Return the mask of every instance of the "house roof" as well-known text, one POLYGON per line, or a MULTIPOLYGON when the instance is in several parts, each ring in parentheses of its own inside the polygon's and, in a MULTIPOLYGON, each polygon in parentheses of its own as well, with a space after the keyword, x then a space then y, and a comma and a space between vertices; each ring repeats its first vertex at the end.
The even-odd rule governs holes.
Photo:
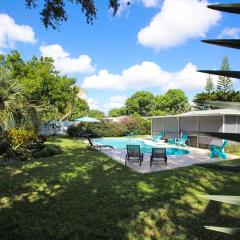
POLYGON ((160 116, 155 116, 152 118, 157 118, 174 117, 183 117, 206 116, 213 116, 230 115, 239 115, 240 117, 240 110, 228 109, 213 109, 215 110, 210 110, 192 111, 176 115, 160 116))

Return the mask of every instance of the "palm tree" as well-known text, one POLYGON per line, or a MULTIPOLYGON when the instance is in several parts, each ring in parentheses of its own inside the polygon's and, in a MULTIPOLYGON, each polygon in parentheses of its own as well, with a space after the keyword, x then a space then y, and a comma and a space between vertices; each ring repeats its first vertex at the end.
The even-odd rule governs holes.
POLYGON ((20 103, 22 97, 21 94, 21 89, 20 85, 16 83, 13 79, 11 79, 9 74, 6 70, 2 69, 0 69, 0 119, 0 125, 2 129, 4 129, 8 127, 13 127, 16 123, 16 114, 18 109, 19 101, 20 103))
POLYGON ((31 101, 26 99, 22 92, 21 85, 14 80, 11 76, 5 69, 1 68, 0 71, 0 125, 0 129, 4 130, 11 127, 24 127, 22 128, 36 127, 39 122, 39 117, 42 112, 47 110, 45 106, 37 101, 31 101))

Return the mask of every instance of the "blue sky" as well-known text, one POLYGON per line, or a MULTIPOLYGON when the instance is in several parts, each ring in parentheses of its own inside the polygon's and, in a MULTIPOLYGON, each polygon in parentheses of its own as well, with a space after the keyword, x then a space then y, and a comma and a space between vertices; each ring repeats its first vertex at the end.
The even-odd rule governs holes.
MULTIPOLYGON (((0 4, 0 52, 7 53, 13 49, 19 50, 26 61, 34 55, 39 56, 50 56, 54 58, 56 67, 61 73, 76 77, 78 80, 77 84, 85 89, 87 99, 91 107, 107 112, 111 108, 121 106, 126 98, 136 91, 145 90, 158 94, 164 93, 170 88, 180 88, 184 90, 190 99, 198 92, 202 90, 207 76, 196 72, 196 69, 218 69, 224 56, 228 56, 233 70, 237 70, 239 58, 237 50, 208 45, 200 42, 201 39, 214 38, 238 38, 240 34, 240 29, 238 25, 239 19, 238 15, 217 12, 206 8, 206 4, 214 3, 213 1, 183 0, 165 0, 164 4, 161 0, 131 0, 131 5, 122 9, 118 15, 113 18, 107 7, 107 1, 97 1, 97 18, 92 25, 87 25, 80 9, 75 5, 67 4, 69 20, 57 30, 46 30, 42 24, 38 13, 39 9, 31 10, 26 9, 23 1, 2 0, 0 4)), ((235 89, 239 89, 239 84, 234 82, 235 89)), ((223 4, 229 1, 218 1, 223 4)), ((124 5, 125 0, 121 0, 124 5)))

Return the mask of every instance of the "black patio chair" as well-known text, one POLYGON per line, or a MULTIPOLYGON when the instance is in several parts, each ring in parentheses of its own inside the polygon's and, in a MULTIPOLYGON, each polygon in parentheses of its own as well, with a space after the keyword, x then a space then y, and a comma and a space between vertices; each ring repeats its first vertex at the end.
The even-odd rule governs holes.
POLYGON ((125 159, 125 166, 127 165, 127 161, 130 161, 131 159, 136 160, 138 161, 140 166, 142 165, 143 158, 143 154, 142 154, 140 149, 140 145, 127 145, 127 153, 125 159))
POLYGON ((157 161, 164 162, 165 165, 167 165, 167 159, 166 148, 152 148, 152 154, 150 158, 150 168, 152 165, 153 161, 157 161))
POLYGON ((93 143, 89 135, 84 135, 84 137, 88 140, 89 144, 89 146, 93 148, 98 149, 101 151, 102 148, 108 148, 112 150, 114 150, 114 147, 110 145, 106 145, 96 144, 93 143))

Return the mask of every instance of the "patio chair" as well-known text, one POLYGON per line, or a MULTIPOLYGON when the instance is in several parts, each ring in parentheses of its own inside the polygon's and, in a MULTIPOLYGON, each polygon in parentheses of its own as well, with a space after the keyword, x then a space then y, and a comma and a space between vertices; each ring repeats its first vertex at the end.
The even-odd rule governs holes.
POLYGON ((211 145, 210 148, 210 158, 214 158, 215 156, 218 157, 225 159, 227 159, 227 155, 224 151, 224 148, 228 145, 228 141, 226 140, 224 140, 222 145, 219 147, 215 145, 211 145))
POLYGON ((114 147, 110 145, 106 145, 96 144, 93 143, 90 137, 85 135, 84 137, 88 140, 89 144, 88 146, 93 147, 91 148, 99 149, 101 151, 102 148, 108 148, 112 150, 114 150, 114 147))
POLYGON ((183 134, 183 136, 181 138, 177 139, 175 139, 175 144, 178 145, 185 147, 189 147, 188 146, 186 143, 189 139, 189 135, 187 134, 183 134))
POLYGON ((127 153, 125 159, 125 166, 127 165, 127 161, 130 161, 132 159, 137 160, 139 163, 140 167, 141 167, 143 159, 143 155, 140 150, 140 145, 127 145, 127 153))
POLYGON ((187 134, 183 134, 181 138, 176 138, 168 139, 168 143, 170 144, 174 144, 185 147, 189 147, 188 146, 186 143, 189 139, 189 135, 187 134))
POLYGON ((156 142, 162 140, 164 136, 164 131, 161 131, 160 130, 159 135, 153 137, 152 140, 152 141, 156 142))
POLYGON ((152 153, 150 159, 150 168, 152 165, 153 161, 157 160, 156 161, 164 162, 165 165, 167 165, 167 159, 166 148, 152 148, 152 153))

